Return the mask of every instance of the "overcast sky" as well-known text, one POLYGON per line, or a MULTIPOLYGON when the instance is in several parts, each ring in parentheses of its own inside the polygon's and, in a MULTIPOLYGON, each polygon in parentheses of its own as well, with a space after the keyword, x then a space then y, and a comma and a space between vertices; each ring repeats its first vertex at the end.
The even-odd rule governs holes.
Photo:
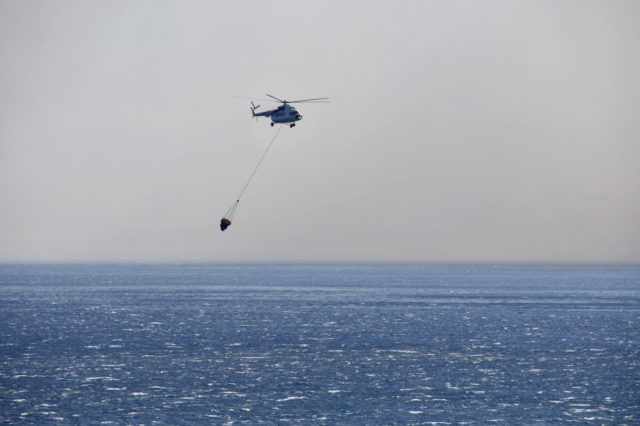
POLYGON ((298 1, 0 1, 0 261, 343 261, 640 262, 640 1, 298 1), (305 118, 293 129, 285 127, 244 195, 231 227, 222 233, 218 221, 237 196, 275 132, 266 118, 250 119, 249 101, 235 96, 264 97, 265 92, 289 99, 329 96, 332 103, 297 106, 305 118))

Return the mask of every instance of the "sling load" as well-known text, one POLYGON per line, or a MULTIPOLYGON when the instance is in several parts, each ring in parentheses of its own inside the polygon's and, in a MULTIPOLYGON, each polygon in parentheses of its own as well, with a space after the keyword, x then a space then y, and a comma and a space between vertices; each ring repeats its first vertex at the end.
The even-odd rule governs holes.
POLYGON ((248 180, 240 192, 235 202, 232 204, 223 217, 220 222, 220 227, 221 231, 224 231, 231 225, 233 217, 238 207, 240 200, 256 173, 277 137, 281 130, 283 126, 279 126, 276 132, 256 166, 250 176, 248 180))
POLYGON ((227 229, 231 224, 231 220, 226 217, 223 217, 221 220, 220 227, 221 231, 223 231, 227 229))

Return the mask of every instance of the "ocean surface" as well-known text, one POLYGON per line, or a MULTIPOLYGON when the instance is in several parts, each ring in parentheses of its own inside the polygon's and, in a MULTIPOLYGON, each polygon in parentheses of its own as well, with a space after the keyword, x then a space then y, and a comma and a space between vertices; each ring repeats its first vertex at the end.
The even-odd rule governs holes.
POLYGON ((324 265, 114 265, 0 264, 0 424, 355 424, 640 424, 640 266, 350 264, 324 265))

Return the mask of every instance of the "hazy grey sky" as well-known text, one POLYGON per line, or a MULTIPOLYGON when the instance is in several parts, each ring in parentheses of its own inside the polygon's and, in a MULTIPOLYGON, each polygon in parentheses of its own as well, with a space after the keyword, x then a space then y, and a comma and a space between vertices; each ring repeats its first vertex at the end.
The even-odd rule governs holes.
POLYGON ((0 1, 0 260, 231 261, 305 260, 640 262, 640 2, 636 1, 279 1, 0 1), (234 95, 263 97, 266 92, 286 99, 329 96, 331 104, 298 106, 305 118, 293 129, 285 128, 245 194, 231 227, 222 234, 217 223, 239 192, 275 131, 265 119, 251 120, 248 101, 234 95))

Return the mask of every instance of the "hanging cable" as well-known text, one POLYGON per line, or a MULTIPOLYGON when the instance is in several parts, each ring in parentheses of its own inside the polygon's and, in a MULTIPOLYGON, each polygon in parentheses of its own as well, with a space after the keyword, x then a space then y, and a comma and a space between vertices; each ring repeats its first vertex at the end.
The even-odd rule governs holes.
POLYGON ((283 126, 279 126, 276 132, 262 156, 254 169, 251 174, 249 178, 240 192, 236 200, 227 211, 221 221, 220 226, 222 232, 229 227, 239 204, 240 200, 250 183, 253 179, 256 173, 272 146, 280 132, 283 126))
POLYGON ((276 132, 264 153, 257 164, 245 185, 238 195, 236 203, 238 203, 252 180, 267 154, 275 141, 283 126, 279 126, 276 132))

